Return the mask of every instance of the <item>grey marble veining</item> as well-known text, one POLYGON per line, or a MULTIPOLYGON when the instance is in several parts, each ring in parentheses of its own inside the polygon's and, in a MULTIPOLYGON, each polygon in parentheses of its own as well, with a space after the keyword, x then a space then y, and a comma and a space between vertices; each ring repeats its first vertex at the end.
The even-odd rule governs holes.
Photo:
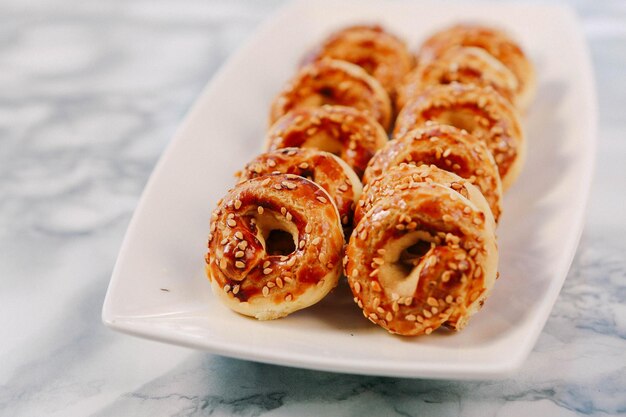
POLYGON ((626 103, 626 7, 622 1, 575 1, 593 52, 600 108, 598 160, 585 231, 569 276, 536 347, 519 373, 503 381, 460 382, 368 377, 299 370, 230 359, 125 336, 109 331, 100 324, 100 311, 109 276, 126 227, 148 175, 189 105, 221 63, 281 2, 231 1, 21 1, 0 2, 0 416, 322 416, 521 416, 626 415, 626 246, 625 195, 620 184, 626 177, 626 119, 623 114, 626 103))

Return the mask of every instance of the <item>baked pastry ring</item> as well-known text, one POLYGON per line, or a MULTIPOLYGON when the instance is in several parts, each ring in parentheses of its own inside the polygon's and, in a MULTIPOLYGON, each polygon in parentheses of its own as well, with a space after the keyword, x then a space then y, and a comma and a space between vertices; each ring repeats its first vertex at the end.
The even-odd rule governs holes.
POLYGON ((423 43, 418 55, 418 65, 440 58, 448 49, 458 46, 472 46, 484 49, 511 70, 518 80, 516 104, 522 109, 527 109, 533 99, 536 88, 536 81, 534 67, 519 45, 505 32, 495 28, 466 23, 455 25, 434 34, 423 43))
POLYGON ((415 187, 403 190, 400 186, 394 194, 380 198, 365 215, 353 232, 346 249, 344 269, 356 303, 363 311, 363 315, 391 333, 409 336, 428 334, 443 324, 457 331, 465 326, 472 315, 480 309, 496 281, 498 257, 493 219, 486 202, 477 188, 465 182, 469 199, 442 184, 422 183, 415 187))
POLYGON ((353 213, 356 202, 360 197, 362 190, 362 184, 352 169, 341 159, 330 153, 315 149, 295 148, 282 148, 265 153, 258 156, 246 165, 244 169, 239 173, 239 183, 244 181, 273 173, 291 174, 301 176, 315 182, 327 191, 335 203, 338 209, 342 225, 346 228, 352 224, 353 213))
POLYGON ((413 65, 413 59, 405 43, 396 36, 386 31, 380 25, 358 25, 348 27, 331 34, 322 44, 307 54, 303 60, 303 64, 308 64, 324 58, 331 58, 350 62, 359 66, 379 81, 392 98, 395 93, 396 89, 405 75, 409 72, 413 65))
POLYGON ((388 196, 392 196, 399 190, 408 190, 418 187, 423 183, 433 183, 442 185, 458 192, 468 199, 470 194, 466 186, 470 182, 449 171, 440 168, 434 165, 427 165, 423 164, 418 166, 413 164, 403 162, 398 165, 392 166, 382 175, 374 178, 369 183, 364 186, 362 194, 356 205, 354 216, 355 226, 360 221, 376 202, 388 196))
POLYGON ((333 153, 347 162, 360 178, 373 154, 388 142, 387 134, 378 122, 363 112, 351 107, 325 105, 320 107, 295 109, 277 120, 267 133, 266 138, 267 150, 273 150, 286 147, 293 147, 314 148, 333 153))
POLYGON ((430 126, 410 131, 403 136, 391 141, 372 158, 363 177, 363 183, 371 183, 373 179, 383 174, 387 175, 390 167, 403 163, 418 165, 433 165, 456 174, 478 187, 488 202, 493 215, 497 223, 501 213, 502 189, 498 167, 490 151, 483 142, 465 131, 448 125, 431 124, 430 126))
POLYGON ((284 90, 277 96, 272 104, 270 114, 270 125, 291 110, 304 107, 318 107, 326 104, 347 106, 356 108, 369 114, 381 124, 385 130, 389 129, 391 118, 391 106, 389 96, 379 82, 364 71, 361 67, 344 61, 328 59, 323 59, 300 69, 297 75, 289 82, 284 90))
POLYGON ((418 94, 429 86, 457 82, 465 84, 475 84, 481 86, 490 86, 515 106, 518 83, 517 79, 513 73, 498 60, 482 48, 457 46, 447 50, 438 58, 420 65, 407 75, 398 91, 395 108, 400 109, 413 97, 418 94))
POLYGON ((465 130, 485 143, 493 155, 498 167, 502 183, 503 191, 506 191, 519 175, 525 156, 525 143, 521 125, 517 112, 507 100, 502 97, 490 87, 482 87, 466 84, 453 83, 448 85, 441 85, 428 88, 404 106, 397 119, 394 132, 394 137, 402 137, 413 129, 426 126, 428 121, 451 125, 465 130))
POLYGON ((279 318, 318 302, 336 285, 341 272, 341 258, 344 241, 337 209, 327 192, 317 184, 302 177, 288 174, 275 174, 252 179, 238 184, 219 203, 212 215, 208 243, 207 272, 213 291, 225 304, 236 312, 262 320, 279 318))

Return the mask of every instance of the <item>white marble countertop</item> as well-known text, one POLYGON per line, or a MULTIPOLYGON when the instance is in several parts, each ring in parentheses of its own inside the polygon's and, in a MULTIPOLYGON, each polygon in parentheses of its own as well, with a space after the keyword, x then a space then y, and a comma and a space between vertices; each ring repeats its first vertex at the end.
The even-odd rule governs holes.
POLYGON ((368 377, 308 371, 235 360, 113 333, 101 324, 100 311, 110 275, 126 227, 141 191, 157 159, 193 99, 221 63, 281 2, 186 0, 182 1, 6 0, 0 3, 0 416, 320 416, 526 416, 617 415, 626 413, 626 239, 626 199, 622 183, 626 177, 626 116, 626 3, 619 1, 574 1, 582 19, 594 60, 600 104, 598 160, 585 230, 569 276, 537 345, 519 373, 503 381, 459 382, 368 377))

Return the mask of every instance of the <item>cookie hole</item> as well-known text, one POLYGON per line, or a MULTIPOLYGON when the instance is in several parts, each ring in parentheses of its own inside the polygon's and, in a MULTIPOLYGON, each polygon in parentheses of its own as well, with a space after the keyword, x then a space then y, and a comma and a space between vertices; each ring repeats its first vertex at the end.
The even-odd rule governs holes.
POLYGON ((409 275, 413 269, 417 266, 423 257, 429 251, 431 247, 431 243, 427 241, 423 240, 419 240, 419 241, 403 250, 400 254, 397 264, 400 270, 405 276, 405 277, 409 275))
POLYGON ((442 113, 438 119, 440 123, 451 125, 459 129, 463 129, 469 132, 475 131, 476 125, 476 121, 475 116, 472 112, 465 110, 456 110, 442 113))
POLYGON ((270 255, 274 255, 283 256, 288 255, 294 252, 296 248, 293 236, 288 232, 284 230, 278 229, 271 229, 265 239, 266 252, 270 255))

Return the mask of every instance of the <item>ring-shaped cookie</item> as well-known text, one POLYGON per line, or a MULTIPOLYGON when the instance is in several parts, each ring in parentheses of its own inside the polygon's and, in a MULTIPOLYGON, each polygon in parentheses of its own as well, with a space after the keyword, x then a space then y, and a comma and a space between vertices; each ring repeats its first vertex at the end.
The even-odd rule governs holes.
POLYGON ((518 82, 514 74, 498 60, 482 48, 457 46, 449 49, 436 59, 422 64, 417 67, 407 75, 398 91, 395 108, 400 109, 413 97, 430 86, 455 82, 466 84, 473 84, 481 86, 490 86, 505 98, 515 105, 518 82))
POLYGON ((390 167, 403 163, 418 165, 433 165, 456 174, 478 187, 488 202, 497 223, 501 213, 502 189, 498 167, 488 147, 480 140, 463 130, 447 125, 432 124, 430 126, 410 131, 403 136, 391 141, 371 159, 362 181, 367 184, 374 178, 386 173, 390 167))
POLYGON ((518 82, 516 103, 520 109, 527 109, 533 99, 536 88, 536 83, 534 67, 529 59, 516 41, 508 34, 502 30, 477 24, 466 23, 453 26, 435 33, 424 42, 418 54, 418 63, 422 64, 439 58, 449 49, 459 46, 468 46, 482 48, 501 62, 516 76, 518 82))
POLYGON ((362 190, 362 184, 352 169, 341 159, 330 153, 315 149, 297 148, 282 148, 259 155, 247 164, 239 174, 239 183, 244 181, 273 173, 291 174, 301 176, 315 182, 327 191, 337 206, 343 227, 348 228, 352 223, 353 212, 356 202, 360 197, 362 190))
POLYGON ((521 125, 517 112, 507 100, 502 97, 490 87, 481 87, 466 84, 452 83, 453 84, 434 86, 429 88, 407 103, 397 118, 394 133, 395 138, 403 137, 411 130, 425 126, 430 123, 448 124, 467 131, 485 143, 491 152, 498 167, 504 192, 511 186, 520 173, 525 157, 525 142, 521 125))
POLYGON ((288 174, 275 174, 252 179, 236 185, 219 203, 212 216, 208 243, 207 272, 214 293, 230 308, 239 313, 262 320, 279 318, 318 302, 336 285, 341 271, 341 258, 344 241, 337 209, 327 192, 319 185, 302 177, 288 174))
POLYGON ((377 150, 383 147, 389 141, 386 132, 377 121, 363 112, 351 107, 326 105, 321 107, 296 109, 283 116, 271 127, 266 136, 267 149, 272 150, 289 147, 315 148, 335 154, 345 161, 356 173, 360 179, 369 161, 377 150))
POLYGON ((398 191, 377 201, 358 224, 348 243, 344 260, 344 269, 356 302, 365 317, 392 333, 409 336, 428 334, 443 324, 455 330, 461 330, 472 315, 480 309, 496 281, 498 257, 493 219, 486 202, 478 190, 469 183, 465 186, 473 189, 470 196, 474 201, 443 185, 432 183, 422 183, 416 188, 398 191))
POLYGON ((379 82, 359 66, 343 61, 326 58, 301 68, 297 75, 289 82, 284 90, 277 96, 272 104, 270 114, 270 125, 291 110, 304 107, 319 107, 326 104, 347 106, 356 108, 367 113, 380 123, 385 130, 389 129, 392 111, 389 96, 379 82))
POLYGON ((350 62, 361 67, 369 74, 378 80, 392 98, 404 76, 409 72, 413 65, 413 59, 405 43, 399 38, 378 25, 360 25, 347 27, 332 34, 318 47, 305 56, 302 64, 308 64, 324 58, 331 58, 350 62))

